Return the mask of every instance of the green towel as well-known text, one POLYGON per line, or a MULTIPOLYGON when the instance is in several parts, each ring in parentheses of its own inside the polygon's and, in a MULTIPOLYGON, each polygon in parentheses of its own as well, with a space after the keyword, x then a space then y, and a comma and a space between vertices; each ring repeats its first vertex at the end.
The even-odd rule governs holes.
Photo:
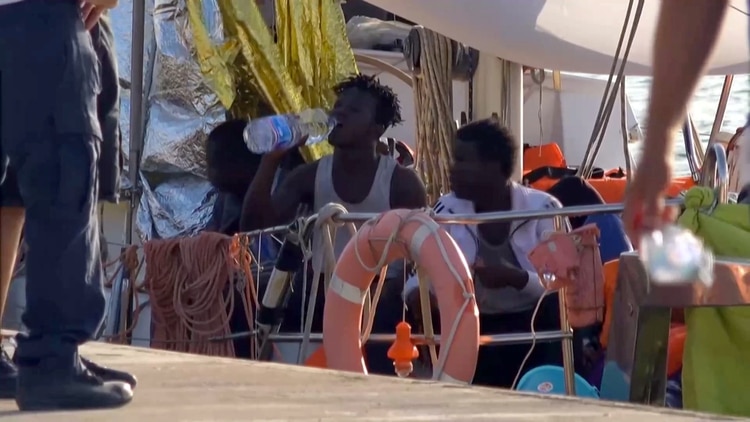
MULTIPOLYGON (((686 409, 729 415, 750 417, 750 400, 746 389, 750 382, 750 307, 725 307, 721 308, 694 308, 686 310, 687 335, 683 367, 683 402, 686 409)), ((694 187, 687 194, 685 200, 686 210, 678 220, 680 225, 694 232, 718 256, 750 258, 750 206, 737 204, 721 204, 708 214, 715 197, 712 188, 694 187)))

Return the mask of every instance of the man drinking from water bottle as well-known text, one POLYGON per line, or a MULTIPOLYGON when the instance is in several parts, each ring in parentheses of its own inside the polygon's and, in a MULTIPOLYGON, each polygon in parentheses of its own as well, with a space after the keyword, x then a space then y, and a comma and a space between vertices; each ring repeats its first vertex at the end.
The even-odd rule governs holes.
MULTIPOLYGON (((424 185, 414 171, 401 166, 391 157, 378 152, 379 140, 387 128, 401 122, 400 106, 395 93, 372 76, 358 75, 345 80, 336 87, 337 99, 331 112, 337 123, 327 139, 334 149, 334 153, 317 161, 299 166, 288 174, 272 195, 271 190, 276 172, 282 160, 290 150, 276 150, 265 154, 245 198, 240 228, 245 231, 284 224, 293 220, 300 206, 304 204, 311 212, 317 212, 328 203, 340 203, 350 212, 378 213, 399 208, 413 209, 424 208, 427 203, 424 185)), ((377 310, 374 331, 392 332, 402 316, 401 283, 391 283, 386 285, 377 310)), ((370 372, 393 375, 392 363, 386 358, 387 344, 373 344, 366 349, 370 372)), ((300 319, 289 314, 302 308, 302 289, 296 289, 288 305, 285 323, 299 323, 300 319)), ((338 230, 333 246, 336 259, 340 255, 350 238, 346 229, 338 230)), ((313 324, 313 331, 320 331, 322 326, 323 289, 321 289, 313 324)), ((316 274, 322 271, 322 247, 313 249, 313 260, 316 274)), ((404 269, 392 265, 387 279, 403 279, 404 269)), ((299 327, 286 326, 286 330, 299 327)))

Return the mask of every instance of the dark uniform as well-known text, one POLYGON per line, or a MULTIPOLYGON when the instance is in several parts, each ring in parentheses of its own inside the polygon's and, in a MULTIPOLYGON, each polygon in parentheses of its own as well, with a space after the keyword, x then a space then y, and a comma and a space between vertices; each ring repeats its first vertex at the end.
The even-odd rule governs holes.
POLYGON ((132 393, 125 383, 118 382, 105 384, 87 371, 78 355, 78 346, 92 338, 102 321, 105 309, 96 211, 97 179, 102 135, 97 112, 97 96, 101 90, 100 66, 89 34, 83 27, 78 0, 25 0, 0 7, 0 142, 0 180, 4 179, 8 165, 15 169, 18 189, 26 213, 25 236, 29 249, 26 255, 26 309, 22 319, 29 333, 19 334, 16 354, 19 367, 17 402, 21 409, 94 408, 119 406, 130 401, 132 393))

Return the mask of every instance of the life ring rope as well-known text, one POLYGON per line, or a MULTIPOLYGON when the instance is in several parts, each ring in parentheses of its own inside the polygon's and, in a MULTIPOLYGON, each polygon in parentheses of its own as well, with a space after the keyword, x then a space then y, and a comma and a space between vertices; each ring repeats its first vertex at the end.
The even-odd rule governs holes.
MULTIPOLYGON (((430 211, 422 210, 414 210, 405 215, 387 238, 372 238, 368 241, 386 241, 379 259, 374 267, 366 265, 359 249, 359 244, 355 242, 355 255, 362 268, 375 273, 380 272, 386 263, 391 248, 394 242, 398 241, 398 237, 405 224, 416 221, 422 224, 417 230, 407 246, 410 254, 410 260, 416 261, 421 247, 425 240, 432 236, 435 238, 442 257, 448 264, 452 276, 461 287, 463 294, 463 302, 449 332, 446 342, 442 343, 437 365, 433 368, 433 380, 447 380, 443 370, 462 317, 474 299, 474 293, 469 290, 459 274, 458 270, 451 264, 448 252, 439 234, 440 226, 431 217, 430 211)), ((334 275, 331 280, 329 289, 348 302, 359 304, 364 302, 367 292, 352 284, 334 275)), ((378 223, 381 215, 365 222, 363 226, 374 225, 378 223)))
MULTIPOLYGON (((343 205, 335 203, 330 203, 323 206, 319 211, 314 226, 317 236, 322 236, 324 256, 320 274, 315 274, 308 306, 308 314, 303 323, 304 331, 300 358, 304 359, 309 344, 309 340, 312 330, 313 313, 315 309, 315 304, 319 287, 320 276, 323 276, 324 284, 328 290, 332 284, 341 284, 335 280, 334 271, 335 263, 333 241, 336 237, 338 227, 344 226, 352 236, 356 235, 357 229, 355 225, 351 223, 344 224, 336 221, 336 216, 347 213, 347 209, 343 205)), ((353 303, 364 303, 365 325, 362 329, 361 340, 364 344, 369 338, 374 324, 375 311, 383 290, 383 284, 379 283, 370 301, 366 300, 369 291, 362 292, 356 287, 356 291, 348 290, 346 286, 335 287, 347 290, 342 297, 353 303), (355 297, 361 298, 355 301, 350 299, 355 297)), ((388 266, 384 265, 380 271, 380 279, 384 279, 388 266)), ((312 251, 307 249, 305 256, 312 257, 312 251)))

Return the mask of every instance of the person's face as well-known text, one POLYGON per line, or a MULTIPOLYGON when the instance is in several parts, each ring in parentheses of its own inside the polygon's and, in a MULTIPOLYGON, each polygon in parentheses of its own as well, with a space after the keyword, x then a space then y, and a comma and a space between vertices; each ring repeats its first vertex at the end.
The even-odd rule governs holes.
POLYGON ((340 94, 331 112, 332 117, 336 119, 336 125, 329 136, 328 141, 332 146, 342 148, 354 148, 371 145, 373 141, 377 141, 384 131, 383 127, 375 123, 376 99, 368 93, 357 89, 349 89, 340 94))
POLYGON ((490 195, 496 194, 496 188, 506 182, 503 177, 502 168, 498 162, 489 161, 482 158, 474 143, 456 140, 453 153, 453 160, 450 171, 450 182, 452 191, 458 198, 474 201, 490 195))

